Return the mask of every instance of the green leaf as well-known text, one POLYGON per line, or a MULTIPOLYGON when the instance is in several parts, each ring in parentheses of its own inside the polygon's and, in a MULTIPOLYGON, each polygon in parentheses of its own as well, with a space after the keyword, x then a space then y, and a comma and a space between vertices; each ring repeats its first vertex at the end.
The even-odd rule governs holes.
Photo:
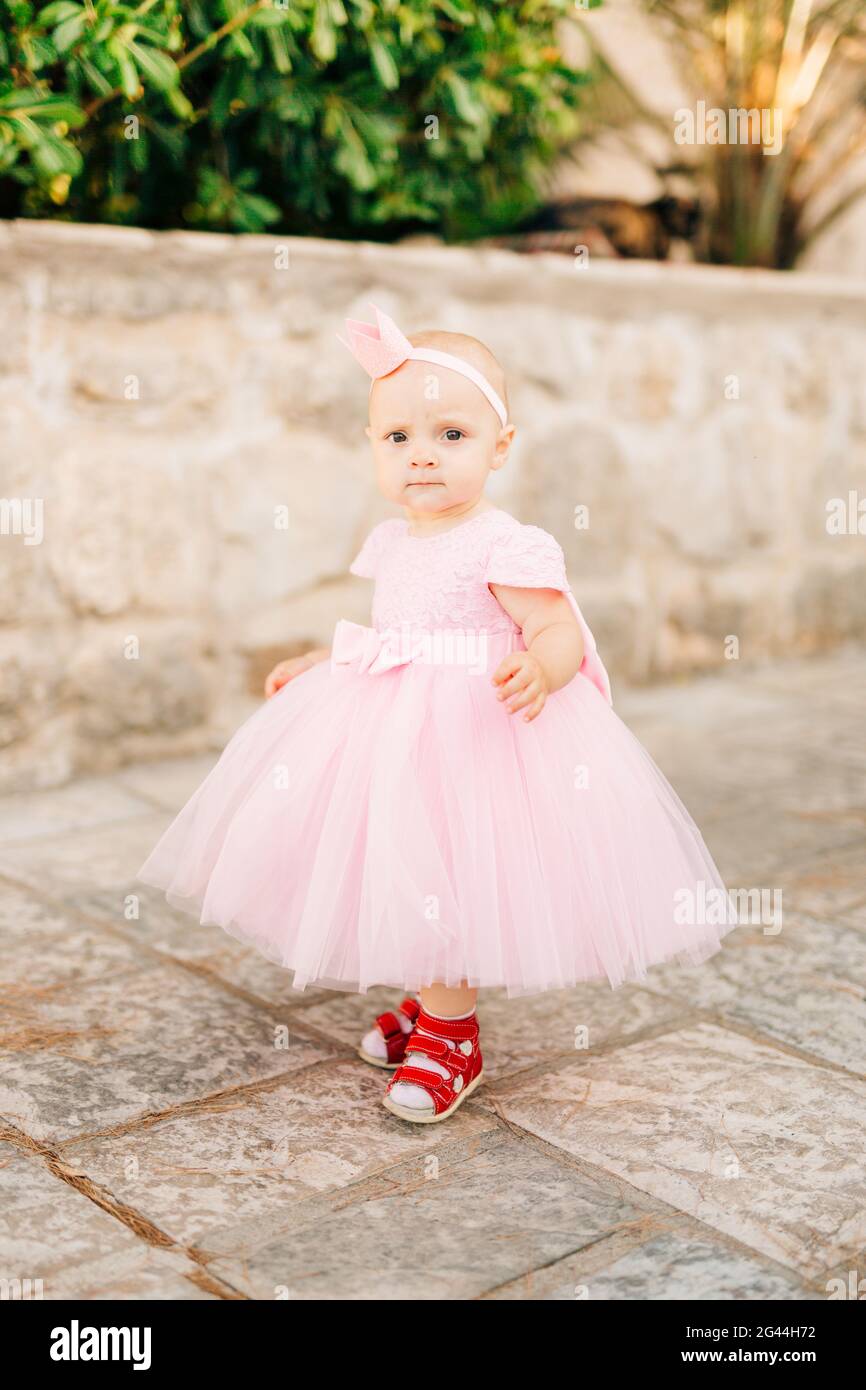
POLYGON ((86 11, 79 10, 77 14, 63 21, 53 32, 53 42, 58 54, 61 55, 76 44, 84 32, 87 18, 86 11))
POLYGON ((281 211, 275 204, 260 195, 243 193, 237 197, 236 204, 248 218, 256 221, 262 226, 268 225, 280 219, 281 211))
POLYGON ((438 10, 439 9, 456 23, 469 27, 475 23, 475 17, 472 12, 449 0, 436 0, 438 10))
POLYGON ((336 53, 337 36, 328 5, 326 0, 316 0, 314 10, 312 31, 310 35, 310 46, 313 53, 321 62, 326 63, 332 61, 336 53))
POLYGON ((218 197, 222 189, 222 177, 214 170, 204 166, 199 174, 198 196, 205 202, 212 202, 218 197))
POLYGON ((179 84, 180 74, 175 62, 164 53, 156 49, 150 48, 135 41, 130 41, 129 50, 138 67, 150 80, 158 90, 166 92, 179 84))
POLYGON ((231 114, 231 102, 236 99, 238 93, 239 81, 238 65, 232 64, 226 66, 221 73, 212 94, 210 108, 211 119, 217 128, 221 128, 229 121, 231 114))
POLYGON ((249 60, 255 59, 256 51, 251 42, 241 29, 236 29, 225 41, 227 50, 233 52, 241 58, 249 60))
POLYGON ((292 71, 292 60, 287 35, 284 29, 269 28, 266 37, 275 68, 280 74, 286 74, 292 71))
POLYGON ((178 86, 165 92, 166 101, 171 110, 184 122, 191 121, 195 114, 195 109, 192 103, 178 86))
POLYGON ((53 3, 46 6, 39 12, 38 22, 41 28, 51 28, 71 18, 85 14, 85 7, 70 0, 58 0, 58 3, 53 3))
POLYGON ((393 90, 398 87, 400 81, 398 68, 389 50, 379 38, 372 36, 370 40, 370 51, 372 62, 382 84, 387 90, 393 90))
POLYGON ((156 29, 148 25, 136 21, 133 37, 137 43, 142 40, 146 40, 153 46, 161 50, 166 46, 167 36, 162 30, 156 29))
POLYGON ((262 28, 273 27, 282 27, 288 23, 288 15, 286 10, 272 9, 263 9, 256 12, 250 22, 252 27, 262 28))
POLYGON ((457 114, 467 123, 474 126, 479 126, 487 123, 487 113, 481 101, 477 99, 470 84, 458 72, 450 71, 445 75, 445 82, 452 97, 457 114))
POLYGON ((31 71, 40 71, 46 67, 53 66, 57 61, 57 54, 54 43, 49 37, 32 34, 29 49, 31 71))
POLYGON ((376 184, 376 173, 369 159, 364 145, 348 120, 342 120, 340 132, 342 137, 342 142, 337 148, 334 158, 334 166, 347 177, 356 189, 363 191, 372 189, 376 184))
POLYGON ((77 149, 60 138, 50 134, 43 134, 42 138, 33 146, 32 157, 34 165, 43 178, 50 179, 58 174, 67 173, 73 176, 79 173, 83 165, 82 156, 77 149))
POLYGON ((81 67, 82 72, 93 90, 99 95, 106 95, 112 91, 112 84, 89 59, 80 54, 77 60, 81 67))
POLYGON ((132 61, 128 49, 116 38, 108 41, 107 48, 116 63, 122 89, 125 96, 132 100, 136 98, 140 84, 136 67, 132 61))
POLYGON ((34 89, 17 90, 0 97, 0 110, 19 110, 26 111, 28 116, 53 123, 64 121, 71 126, 82 126, 87 119, 83 110, 67 98, 45 96, 34 89))

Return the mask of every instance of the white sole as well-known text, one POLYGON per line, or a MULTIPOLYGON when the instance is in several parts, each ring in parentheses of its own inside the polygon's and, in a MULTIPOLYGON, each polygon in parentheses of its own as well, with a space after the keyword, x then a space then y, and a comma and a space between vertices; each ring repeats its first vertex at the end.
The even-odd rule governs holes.
POLYGON ((366 1062, 379 1068, 394 1070, 404 1063, 400 1062, 389 1062, 383 1059, 374 1057, 359 1047, 357 1050, 359 1057, 366 1062))
POLYGON ((439 1122, 450 1118, 463 1102, 481 1082, 484 1074, 482 1070, 464 1090, 460 1093, 458 1098, 450 1108, 438 1114, 415 1110, 403 1107, 391 1100, 388 1094, 382 1096, 382 1103, 389 1111, 398 1117, 412 1123, 429 1124, 439 1122))

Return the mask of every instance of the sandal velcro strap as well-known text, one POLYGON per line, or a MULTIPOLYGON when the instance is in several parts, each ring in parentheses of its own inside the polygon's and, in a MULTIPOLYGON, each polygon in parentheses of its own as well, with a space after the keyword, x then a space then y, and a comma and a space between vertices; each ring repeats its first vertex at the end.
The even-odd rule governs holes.
POLYGON ((433 1101, 434 1111, 438 1114, 449 1107, 455 1099, 455 1093, 450 1079, 442 1077, 424 1069, 404 1064, 396 1073, 388 1089, 399 1081, 413 1084, 421 1087, 427 1091, 433 1101))
MULTIPOLYGON (((411 1033, 402 1027, 394 1012, 386 1011, 377 1017, 375 1021, 384 1039, 386 1048, 386 1056, 388 1063, 402 1062, 405 1052, 407 1043, 411 1033)), ((401 1004, 400 1011, 405 1013, 406 1018, 410 1016, 408 1011, 401 1004)), ((404 1001, 405 1005, 412 1001, 404 1001)))
POLYGON ((413 1034, 407 1048, 407 1052, 420 1052, 434 1058, 448 1069, 453 1078, 454 1073, 465 1073, 471 1065, 472 1052, 466 1053, 459 1047, 451 1047, 441 1039, 427 1037, 416 1030, 413 1034))
POLYGON ((415 1067, 405 1063, 395 1073, 389 1085, 389 1089, 398 1083, 406 1082, 420 1085, 429 1090, 439 1090, 449 1085, 449 1080, 424 1068, 415 1067))
POLYGON ((403 1031, 398 1020, 393 1012, 387 1011, 376 1017, 375 1024, 380 1030, 387 1042, 388 1038, 398 1034, 402 1035, 403 1031))
POLYGON ((410 997, 406 997, 398 1007, 400 1012, 412 1021, 416 1021, 421 1007, 418 1001, 410 997))
POLYGON ((409 1050, 416 1052, 421 1052, 431 1057, 445 1061, 450 1061, 452 1054, 452 1050, 444 1040, 419 1033, 416 1028, 409 1045, 409 1050))
POLYGON ((479 1031, 479 1026, 475 1012, 468 1019, 442 1019, 430 1015, 421 1007, 417 1020, 416 1027, 437 1037, 449 1039, 456 1042, 477 1038, 479 1031))

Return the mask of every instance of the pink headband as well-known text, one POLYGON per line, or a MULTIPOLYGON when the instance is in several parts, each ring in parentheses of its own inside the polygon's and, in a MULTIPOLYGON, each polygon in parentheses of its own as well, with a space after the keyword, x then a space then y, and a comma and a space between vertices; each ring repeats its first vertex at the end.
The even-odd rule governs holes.
POLYGON ((350 341, 346 342, 337 334, 339 341, 348 348, 372 378, 370 391, 375 380, 392 372, 406 360, 427 361, 453 370, 467 377, 485 396, 499 417, 502 425, 506 426, 507 414, 503 401, 483 374, 461 358, 432 348, 413 346, 390 317, 371 302, 371 307, 375 310, 377 321, 375 326, 361 321, 346 319, 346 328, 350 341))

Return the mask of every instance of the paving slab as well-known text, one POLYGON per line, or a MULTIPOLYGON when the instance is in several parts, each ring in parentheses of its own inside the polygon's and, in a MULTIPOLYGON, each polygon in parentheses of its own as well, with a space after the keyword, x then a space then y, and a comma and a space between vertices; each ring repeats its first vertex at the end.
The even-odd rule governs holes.
POLYGON ((280 1230, 290 1234, 313 1198, 372 1183, 374 1189, 390 1191, 393 1180, 387 1172, 393 1164, 410 1160, 420 1180, 443 1148, 497 1129, 496 1119, 467 1102, 448 1125, 414 1126, 397 1119, 380 1103, 389 1076, 356 1059, 290 1077, 281 1085, 230 1097, 125 1134, 75 1142, 63 1148, 63 1161, 71 1170, 99 1184, 179 1242, 210 1256, 214 1251, 244 1254, 271 1240, 280 1230))
POLYGON ((593 1243, 616 1224, 636 1220, 640 1212, 636 1204, 545 1152, 509 1134, 494 1131, 441 1156, 438 1164, 414 1158, 387 1170, 388 1187, 350 1203, 331 1202, 330 1208, 300 1218, 291 1230, 249 1251, 244 1259, 220 1256, 209 1263, 208 1270, 257 1300, 281 1297, 303 1301, 327 1298, 350 1301, 467 1300, 593 1243))
POLYGON ((133 764, 119 770, 115 775, 118 785, 126 789, 137 797, 165 809, 173 815, 177 813, 213 768, 219 759, 221 749, 195 757, 164 759, 148 763, 133 764))
POLYGON ((55 835, 48 835, 12 844, 0 842, 0 875, 43 894, 50 887, 52 896, 70 906, 96 889, 120 889, 129 883, 172 818, 163 811, 150 811, 118 821, 55 835))
POLYGON ((122 1124, 224 1091, 309 1066, 334 1055, 334 1049, 284 1030, 284 1022, 210 981, 174 965, 159 963, 81 982, 77 987, 24 998, 0 1030, 0 1118, 37 1141, 55 1142, 122 1124))
POLYGON ((219 1297, 191 1281, 201 1277, 201 1268, 176 1247, 161 1248, 145 1242, 124 1223, 51 1172, 41 1158, 21 1156, 0 1164, 0 1278, 11 1281, 10 1297, 20 1296, 29 1288, 31 1296, 51 1300, 165 1299, 194 1300, 219 1297))
POLYGON ((3 944, 0 954, 0 1019, 7 1023, 25 1001, 78 982, 135 968, 141 964, 141 954, 135 945, 89 924, 66 909, 47 904, 20 887, 0 886, 0 934, 3 944))
POLYGON ((862 930, 866 929, 866 902, 854 904, 845 909, 838 919, 840 925, 847 926, 862 930))
POLYGON ((757 806, 737 807, 723 817, 709 819, 699 828, 725 882, 729 887, 744 888, 759 887, 771 889, 778 886, 783 869, 806 858, 814 860, 820 855, 830 855, 842 851, 856 851, 863 846, 863 828, 846 820, 807 819, 775 806, 770 814, 766 803, 757 806))
POLYGON ((845 847, 795 860, 773 871, 782 894, 785 908, 839 920, 844 919, 852 908, 856 909, 866 902, 866 837, 861 829, 853 843, 845 847))
POLYGON ((61 788, 29 793, 21 793, 0 797, 0 844, 7 845, 43 837, 53 837, 66 832, 75 832, 140 816, 152 810, 150 803, 122 784, 118 777, 81 778, 61 788))
POLYGON ((824 1298, 788 1271, 768 1265, 761 1258, 713 1240, 674 1230, 633 1246, 605 1265, 603 1246, 538 1269, 484 1297, 494 1301, 760 1301, 777 1300, 816 1301, 824 1298))
POLYGON ((102 923, 134 945, 176 961, 188 963, 273 1006, 285 1007, 304 1006, 331 996, 332 991, 314 987, 297 991, 293 986, 293 973, 278 966, 256 950, 213 924, 203 925, 194 914, 173 909, 159 890, 131 879, 108 888, 76 891, 68 900, 75 910, 90 920, 102 923))
POLYGON ((580 1159, 608 1172, 807 1277, 846 1258, 861 1257, 866 1241, 866 1109, 863 1083, 710 1024, 701 1025, 623 1047, 614 1051, 499 1090, 499 1104, 506 1119, 580 1159))
MULTIPOLYGON (((760 929, 741 928, 730 935, 730 946, 705 963, 704 968, 694 973, 682 1001, 713 1012, 766 1038, 774 1038, 866 1078, 866 945, 860 932, 803 915, 787 916, 778 937, 763 935, 760 929)), ((647 987, 671 997, 682 988, 673 973, 660 966, 647 987)))

